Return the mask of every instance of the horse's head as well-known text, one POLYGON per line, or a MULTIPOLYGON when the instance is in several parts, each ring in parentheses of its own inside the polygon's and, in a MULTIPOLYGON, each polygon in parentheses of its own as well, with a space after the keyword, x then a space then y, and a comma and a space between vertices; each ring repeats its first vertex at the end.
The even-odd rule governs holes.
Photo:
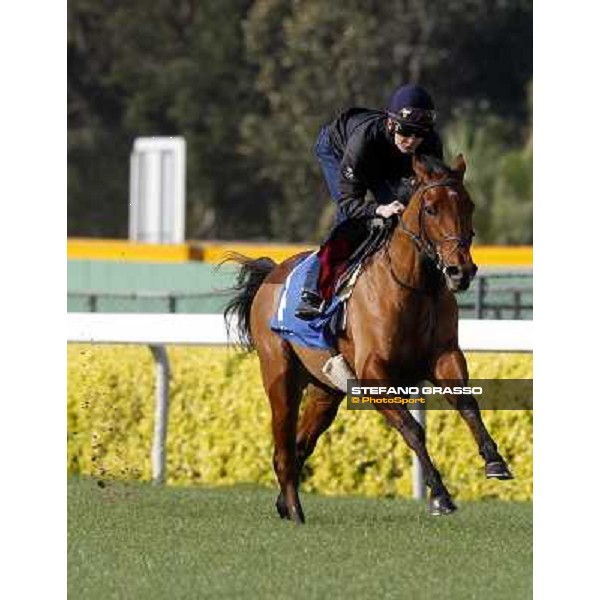
POLYGON ((472 217, 474 206, 463 184, 466 163, 460 154, 451 168, 439 160, 431 157, 413 157, 413 168, 417 178, 417 187, 403 216, 405 231, 409 231, 420 246, 421 252, 434 261, 439 270, 443 273, 448 287, 453 292, 467 290, 477 271, 477 267, 472 260, 470 249, 473 236, 472 217))

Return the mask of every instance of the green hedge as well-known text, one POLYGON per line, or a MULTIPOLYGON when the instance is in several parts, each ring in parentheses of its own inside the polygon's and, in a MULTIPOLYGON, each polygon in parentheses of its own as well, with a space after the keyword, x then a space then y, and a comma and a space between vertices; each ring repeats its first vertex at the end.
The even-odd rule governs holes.
MULTIPOLYGON (((224 348, 172 347, 168 350, 172 368, 167 471, 169 484, 231 484, 239 482, 274 484, 269 404, 261 384, 257 357, 224 348)), ((154 369, 150 351, 142 347, 69 345, 68 350, 68 471, 108 478, 150 479, 150 452, 153 422, 154 390, 154 369)), ((343 405, 332 427, 321 439, 305 470, 303 489, 331 495, 356 494, 371 496, 409 496, 411 488, 411 455, 400 435, 388 427, 375 411, 349 411, 343 405)), ((468 429, 455 411, 432 411, 428 413, 428 447, 450 490, 460 499, 498 498, 520 500, 532 499, 532 450, 533 416, 531 411, 484 411, 484 420, 517 477, 511 482, 487 481, 483 475, 483 465, 468 429)), ((469 356, 471 378, 532 378, 532 356, 524 354, 474 354, 469 356)))

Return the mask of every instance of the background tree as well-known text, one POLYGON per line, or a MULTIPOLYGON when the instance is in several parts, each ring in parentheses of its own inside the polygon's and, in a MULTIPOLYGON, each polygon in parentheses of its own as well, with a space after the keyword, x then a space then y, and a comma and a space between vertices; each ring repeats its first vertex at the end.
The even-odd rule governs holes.
POLYGON ((244 228, 250 236, 260 233, 264 210, 255 200, 256 189, 253 174, 257 167, 237 151, 240 123, 243 115, 260 107, 261 98, 252 94, 253 69, 244 58, 241 22, 250 1, 214 0, 210 2, 158 0, 152 3, 136 0, 125 3, 107 0, 73 0, 69 5, 69 234, 126 237, 129 157, 134 137, 146 135, 181 135, 186 138, 188 155, 187 166, 188 230, 198 236, 217 235, 230 236, 244 228))
MULTIPOLYGON (((435 0, 409 0, 402 2, 352 1, 327 3, 319 1, 256 0, 249 13, 245 28, 247 49, 258 70, 256 89, 266 99, 268 113, 248 115, 244 123, 244 152, 261 164, 260 177, 280 190, 280 200, 272 205, 271 228, 275 235, 288 239, 317 241, 330 224, 333 207, 327 197, 312 149, 319 127, 345 108, 356 105, 382 108, 397 85, 410 81, 421 82, 433 93, 441 118, 442 134, 449 124, 466 128, 478 139, 463 141, 477 144, 488 153, 506 151, 506 143, 518 144, 519 137, 510 139, 526 119, 526 85, 531 72, 531 34, 526 34, 531 15, 526 3, 450 1, 441 12, 435 0), (506 68, 494 71, 495 65, 510 64, 510 84, 505 77, 506 68), (485 131, 477 132, 468 124, 485 125, 485 131), (515 35, 521 44, 513 44, 515 35)), ((486 159, 481 166, 489 171, 478 177, 486 197, 496 178, 492 162, 486 159)), ((481 213, 486 227, 482 237, 489 239, 491 208, 484 207, 481 213)), ((482 162, 481 152, 475 163, 482 162)))
POLYGON ((529 129, 526 90, 532 68, 532 3, 520 0, 447 0, 442 11, 436 0, 347 0, 339 3, 322 0, 159 0, 150 4, 141 0, 73 0, 69 4, 69 206, 69 235, 98 235, 118 237, 126 236, 129 154, 136 135, 184 135, 188 145, 187 238, 255 238, 317 242, 328 228, 333 212, 312 149, 319 128, 346 107, 362 105, 381 109, 396 86, 409 81, 425 84, 435 98, 443 137, 465 154, 477 193, 482 241, 524 241, 528 236, 526 215, 530 200, 522 175, 527 166, 526 140, 529 129), (514 206, 491 199, 508 193, 514 206))
POLYGON ((513 123, 490 113, 481 111, 475 115, 456 115, 454 121, 445 129, 446 153, 448 163, 457 153, 463 153, 467 159, 466 184, 476 205, 474 216, 477 243, 496 243, 529 244, 533 242, 532 204, 533 184, 533 149, 531 123, 532 105, 530 84, 528 88, 529 126, 520 129, 513 123))

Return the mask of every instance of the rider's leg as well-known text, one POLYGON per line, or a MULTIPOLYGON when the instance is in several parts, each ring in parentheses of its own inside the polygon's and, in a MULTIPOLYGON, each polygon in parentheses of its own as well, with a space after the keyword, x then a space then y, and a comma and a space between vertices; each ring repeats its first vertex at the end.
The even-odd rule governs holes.
POLYGON ((313 260, 308 268, 301 294, 301 299, 294 315, 301 319, 308 320, 312 319, 322 314, 324 306, 324 302, 321 296, 319 288, 320 265, 319 260, 313 260))
POLYGON ((314 147, 314 153, 319 163, 325 179, 332 200, 338 205, 341 196, 341 192, 339 187, 340 169, 340 161, 336 156, 332 145, 329 138, 329 131, 327 127, 323 127, 321 130, 314 147))
MULTIPOLYGON (((323 127, 320 132, 314 148, 314 152, 319 162, 332 199, 337 203, 341 195, 339 188, 339 178, 340 162, 336 157, 330 142, 328 127, 323 127)), ((325 306, 319 289, 320 263, 315 260, 308 270, 302 291, 301 300, 295 313, 298 318, 309 320, 321 315, 325 306)), ((340 221, 339 210, 336 215, 336 223, 340 221)))

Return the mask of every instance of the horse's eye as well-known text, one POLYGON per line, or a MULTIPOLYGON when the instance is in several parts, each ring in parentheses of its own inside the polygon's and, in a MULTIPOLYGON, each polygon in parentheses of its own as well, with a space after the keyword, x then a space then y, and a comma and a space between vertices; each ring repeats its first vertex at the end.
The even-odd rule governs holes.
POLYGON ((437 214, 437 210, 434 206, 430 205, 425 205, 424 208, 425 212, 429 215, 433 216, 437 214))

